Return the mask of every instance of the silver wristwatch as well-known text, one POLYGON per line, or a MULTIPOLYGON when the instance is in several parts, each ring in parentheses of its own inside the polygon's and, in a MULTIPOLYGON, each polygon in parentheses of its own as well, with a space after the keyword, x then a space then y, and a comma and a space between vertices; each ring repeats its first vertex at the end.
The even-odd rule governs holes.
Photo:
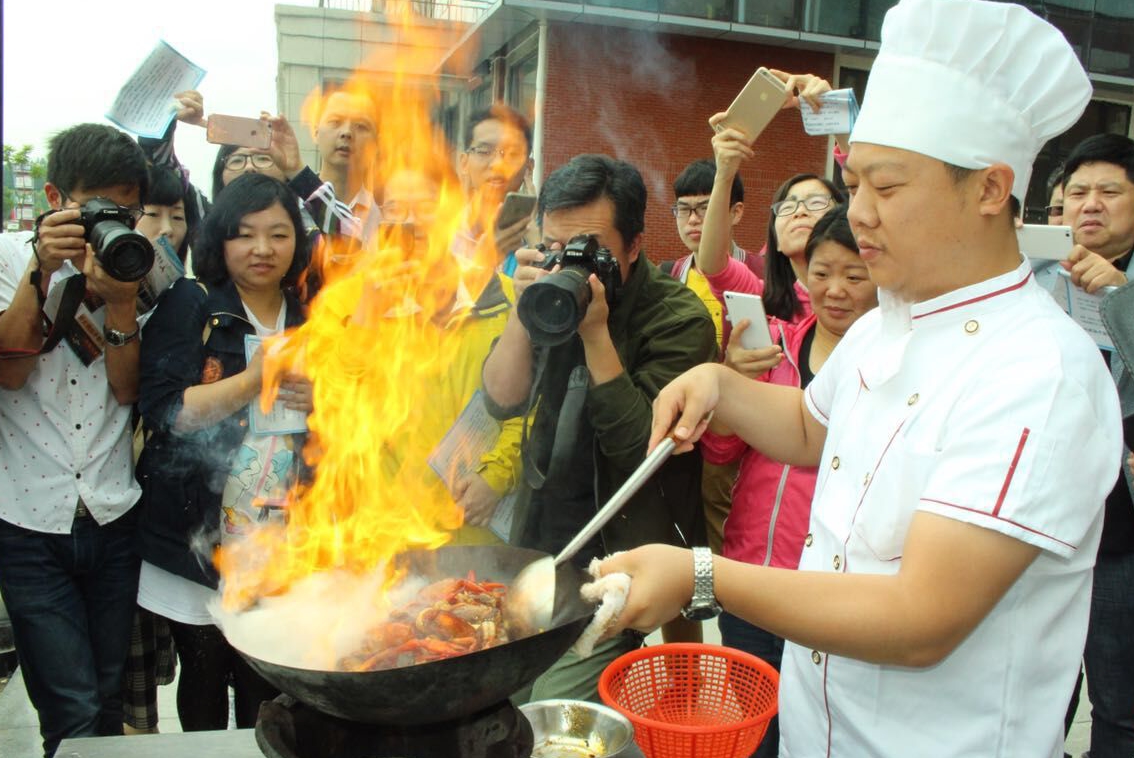
POLYGON ((135 328, 132 332, 127 333, 115 329, 104 327, 103 331, 103 335, 108 345, 115 347, 122 347, 139 337, 139 329, 135 328))
POLYGON ((716 599, 714 591, 713 568, 713 555, 708 547, 692 547, 694 567, 694 591, 689 605, 682 609, 681 613, 687 620, 702 621, 716 617, 723 610, 716 599))

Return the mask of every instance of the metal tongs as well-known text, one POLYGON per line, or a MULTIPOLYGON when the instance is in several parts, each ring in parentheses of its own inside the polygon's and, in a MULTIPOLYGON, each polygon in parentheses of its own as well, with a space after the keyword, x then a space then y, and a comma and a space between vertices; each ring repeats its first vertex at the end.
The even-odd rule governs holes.
POLYGON ((621 509, 640 489, 671 455, 677 443, 672 433, 666 436, 631 474, 624 483, 580 531, 554 558, 547 556, 528 564, 516 575, 509 590, 505 616, 518 636, 527 636, 549 628, 552 620, 555 596, 556 567, 575 556, 621 509))

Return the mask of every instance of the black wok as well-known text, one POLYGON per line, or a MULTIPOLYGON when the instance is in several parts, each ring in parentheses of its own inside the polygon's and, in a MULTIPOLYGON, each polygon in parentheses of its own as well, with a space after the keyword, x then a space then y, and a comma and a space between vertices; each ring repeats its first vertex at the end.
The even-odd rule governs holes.
MULTIPOLYGON (((583 572, 570 564, 556 567, 556 596, 551 627, 543 632, 489 649, 437 661, 388 670, 355 672, 309 670, 265 661, 239 650, 252 667, 273 686, 324 713, 357 722, 374 724, 417 725, 444 721, 474 713, 507 698, 544 672, 575 643, 593 614, 594 607, 582 600, 578 591, 585 578, 583 572)), ((464 575, 472 568, 479 580, 509 583, 524 566, 547 555, 539 551, 503 546, 446 546, 433 551, 407 554, 412 575, 431 581, 464 575)))

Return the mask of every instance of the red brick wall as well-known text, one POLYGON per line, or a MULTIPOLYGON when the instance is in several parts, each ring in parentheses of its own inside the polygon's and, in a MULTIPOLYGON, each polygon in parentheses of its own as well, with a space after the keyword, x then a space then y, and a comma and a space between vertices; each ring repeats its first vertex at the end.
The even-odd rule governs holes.
MULTIPOLYGON (((685 253, 669 209, 673 202, 672 181, 691 160, 712 157, 708 116, 725 109, 756 68, 762 65, 787 71, 815 73, 830 79, 833 73, 833 56, 828 53, 676 35, 662 35, 580 23, 553 23, 548 30, 548 77, 544 116, 544 170, 546 175, 578 153, 601 152, 631 162, 641 171, 647 184, 646 249, 653 261, 669 260, 685 253)), ((764 243, 771 194, 780 183, 793 174, 805 171, 822 174, 826 164, 827 139, 804 134, 797 110, 787 110, 778 115, 756 143, 756 157, 742 166, 741 177, 745 185, 746 213, 735 234, 739 245, 755 251, 764 243)))

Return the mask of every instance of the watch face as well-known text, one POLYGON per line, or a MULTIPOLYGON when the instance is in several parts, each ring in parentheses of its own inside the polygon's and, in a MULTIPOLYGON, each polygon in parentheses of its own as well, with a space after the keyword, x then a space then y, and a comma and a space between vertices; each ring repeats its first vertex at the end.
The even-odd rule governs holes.
POLYGON ((694 621, 702 621, 709 620, 718 616, 721 611, 721 607, 715 603, 702 605, 690 606, 682 609, 682 614, 686 619, 694 621))
POLYGON ((127 333, 112 329, 104 329, 104 338, 109 345, 119 347, 124 346, 138 336, 138 331, 127 333))

